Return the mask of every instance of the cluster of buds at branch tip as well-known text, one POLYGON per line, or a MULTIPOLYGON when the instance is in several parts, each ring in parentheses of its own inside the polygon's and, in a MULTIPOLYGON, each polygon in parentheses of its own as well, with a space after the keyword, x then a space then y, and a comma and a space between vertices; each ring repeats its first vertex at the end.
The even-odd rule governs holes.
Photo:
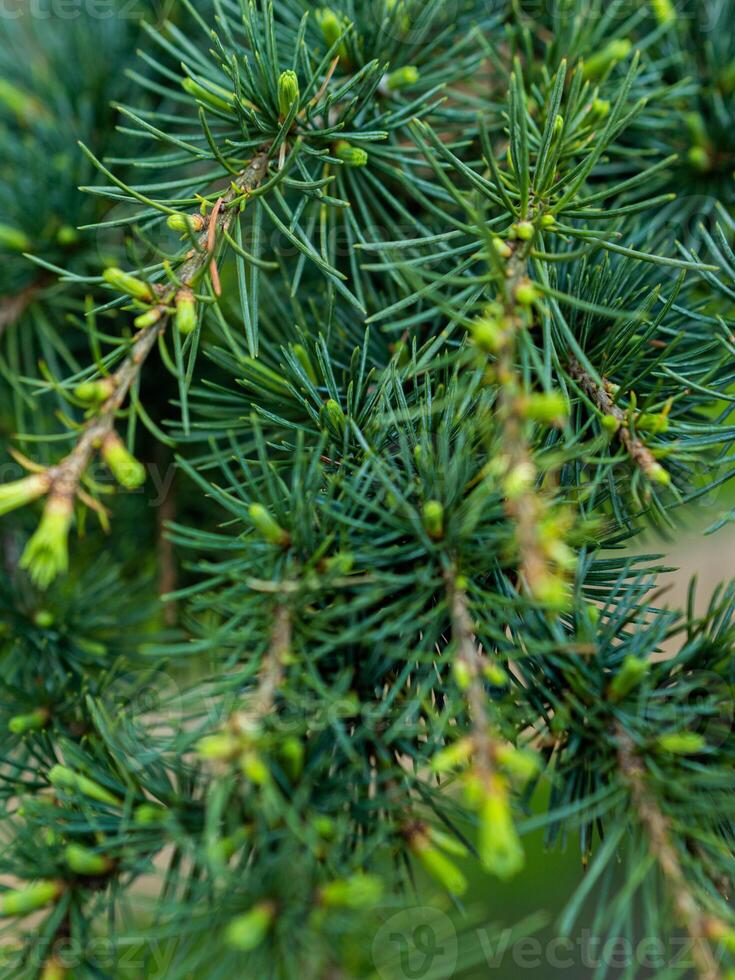
POLYGON ((67 571, 69 563, 68 539, 73 517, 73 499, 67 495, 52 493, 47 500, 40 523, 28 542, 20 560, 20 567, 28 571, 29 576, 39 589, 46 589, 57 576, 67 571))
POLYGON ((353 167, 361 167, 367 165, 369 158, 368 152, 361 148, 357 147, 345 140, 340 140, 335 143, 333 150, 335 157, 346 165, 353 167))
POLYGON ((249 952, 259 947, 265 940, 276 918, 277 908, 274 902, 264 901, 257 904, 247 912, 237 917, 230 922, 225 932, 225 941, 228 946, 241 952, 249 952))
POLYGON ((104 439, 100 447, 101 456, 114 477, 121 486, 130 489, 135 489, 145 484, 146 474, 145 467, 132 455, 116 432, 111 431, 104 439))
POLYGON ((279 116, 281 123, 287 118, 293 107, 299 103, 300 97, 300 89, 297 74, 292 70, 286 70, 280 74, 278 82, 278 98, 279 116))

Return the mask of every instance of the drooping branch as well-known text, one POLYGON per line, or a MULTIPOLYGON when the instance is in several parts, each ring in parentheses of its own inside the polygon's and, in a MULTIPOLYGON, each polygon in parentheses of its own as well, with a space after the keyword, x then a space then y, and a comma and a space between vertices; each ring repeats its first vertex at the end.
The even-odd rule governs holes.
POLYGON ((630 736, 619 723, 616 728, 619 770, 629 789, 633 805, 639 821, 649 840, 652 851, 670 891, 677 921, 692 940, 692 955, 700 980, 722 980, 723 974, 712 951, 711 942, 722 936, 727 931, 723 924, 713 916, 703 913, 688 883, 671 838, 671 828, 668 820, 648 787, 646 769, 630 736))

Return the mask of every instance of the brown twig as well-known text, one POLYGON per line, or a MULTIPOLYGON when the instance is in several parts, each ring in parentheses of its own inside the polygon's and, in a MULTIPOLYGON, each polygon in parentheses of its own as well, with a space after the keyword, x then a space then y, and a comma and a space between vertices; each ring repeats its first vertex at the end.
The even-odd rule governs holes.
POLYGON ((22 315, 40 291, 46 285, 45 281, 39 281, 30 284, 17 294, 0 297, 0 337, 6 328, 14 324, 22 315))
POLYGON ((615 420, 617 424, 617 436, 633 462, 648 476, 656 479, 656 474, 660 473, 661 466, 643 441, 632 433, 630 429, 627 414, 614 400, 612 385, 603 377, 601 385, 593 379, 576 359, 572 359, 569 365, 570 374, 602 414, 615 420))
POLYGON ((291 648, 293 629, 291 611, 284 602, 277 605, 268 648, 259 673, 256 688, 244 709, 236 713, 232 720, 233 727, 244 734, 250 734, 270 714, 274 706, 277 692, 283 679, 286 658, 291 648))
POLYGON ((646 769, 629 734, 618 724, 616 728, 619 768, 631 794, 632 801, 639 820, 648 837, 653 854, 669 887, 673 902, 675 917, 692 941, 692 954, 696 970, 701 980, 722 980, 723 975, 713 953, 710 941, 722 934, 725 928, 717 919, 703 913, 689 886, 677 852, 672 842, 670 824, 648 787, 646 769))
MULTIPOLYGON (((109 380, 112 390, 111 395, 84 427, 74 449, 55 466, 48 471, 51 482, 50 494, 55 497, 73 498, 77 495, 83 475, 96 450, 113 429, 117 415, 148 356, 167 327, 170 320, 169 306, 177 291, 176 287, 160 296, 160 320, 139 332, 127 357, 109 380)), ((268 152, 263 150, 255 156, 238 181, 218 203, 199 239, 197 248, 192 251, 177 273, 177 277, 184 286, 191 286, 211 263, 213 256, 212 242, 216 247, 217 232, 228 231, 236 212, 230 205, 243 194, 256 188, 263 179, 267 170, 268 152)))

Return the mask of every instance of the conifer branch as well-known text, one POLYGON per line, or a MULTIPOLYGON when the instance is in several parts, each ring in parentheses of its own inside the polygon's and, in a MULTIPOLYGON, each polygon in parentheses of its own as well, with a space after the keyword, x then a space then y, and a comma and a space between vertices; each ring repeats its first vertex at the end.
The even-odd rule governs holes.
POLYGON ((700 980, 722 980, 724 975, 720 969, 710 946, 711 940, 724 937, 728 932, 727 927, 716 918, 704 914, 690 888, 671 838, 671 826, 648 788, 645 768, 632 739, 619 722, 615 728, 618 747, 618 761, 621 774, 628 787, 638 819, 649 840, 653 854, 669 887, 677 920, 692 941, 692 954, 700 980))
POLYGON ((594 380, 576 359, 572 359, 569 364, 570 374, 604 417, 612 420, 616 434, 632 461, 648 478, 657 483, 665 484, 669 482, 669 475, 642 440, 631 432, 627 415, 614 400, 614 391, 609 381, 603 378, 601 385, 594 380))

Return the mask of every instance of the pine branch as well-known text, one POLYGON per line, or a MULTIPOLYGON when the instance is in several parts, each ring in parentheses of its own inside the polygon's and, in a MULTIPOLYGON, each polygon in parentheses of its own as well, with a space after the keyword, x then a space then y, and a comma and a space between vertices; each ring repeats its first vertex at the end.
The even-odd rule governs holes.
POLYGON ((711 940, 723 937, 728 931, 725 925, 715 918, 703 913, 690 887, 671 838, 672 832, 669 822, 659 807, 647 784, 646 770, 636 750, 635 743, 619 722, 616 727, 616 736, 618 747, 618 761, 621 774, 629 789, 636 814, 640 823, 647 835, 654 855, 671 892, 677 921, 686 931, 692 941, 692 954, 700 980, 723 980, 724 976, 715 958, 710 945, 711 940))

